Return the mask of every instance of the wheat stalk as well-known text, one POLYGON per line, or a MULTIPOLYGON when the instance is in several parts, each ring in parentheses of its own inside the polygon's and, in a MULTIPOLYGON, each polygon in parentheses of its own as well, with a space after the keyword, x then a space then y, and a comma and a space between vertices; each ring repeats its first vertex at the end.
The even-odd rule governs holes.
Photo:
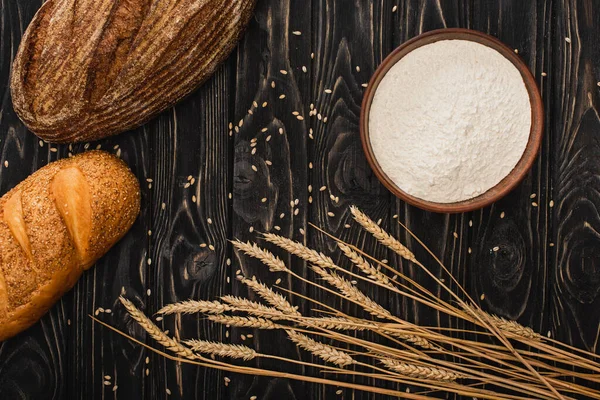
MULTIPOLYGON (((387 310, 362 292, 350 282, 336 274, 325 270, 316 266, 311 266, 312 269, 327 282, 356 303, 362 305, 364 309, 372 315, 382 319, 393 319, 393 315, 387 310)), ((430 349, 433 347, 430 342, 423 338, 418 336, 399 333, 392 331, 383 330, 382 333, 396 337, 416 345, 425 349, 430 349)))
MULTIPOLYGON (((355 219, 362 227, 373 235, 378 241, 386 246, 402 257, 414 263, 418 266, 431 277, 455 299, 459 304, 464 305, 464 301, 446 285, 436 277, 423 265, 419 262, 411 251, 382 229, 356 207, 352 205, 351 212, 355 219)), ((483 319, 485 327, 496 336, 497 339, 529 370, 530 374, 541 382, 546 387, 558 398, 563 400, 564 398, 549 382, 542 374, 533 367, 529 361, 525 359, 503 335, 502 331, 495 324, 489 325, 488 319, 483 319)), ((456 281, 440 261, 441 268, 450 275, 452 280, 456 283, 456 281)), ((467 292, 462 289, 465 294, 467 292)))
POLYGON ((478 316, 489 321, 496 326, 500 330, 520 336, 529 339, 538 341, 542 339, 541 335, 535 332, 532 328, 524 326, 515 321, 508 320, 499 316, 490 314, 480 309, 465 304, 463 307, 465 311, 474 316, 478 316))
MULTIPOLYGON (((391 396, 395 398, 403 398, 415 400, 426 400, 430 398, 426 394, 430 391, 446 390, 460 395, 472 397, 476 396, 481 399, 496 400, 504 399, 511 400, 521 400, 523 396, 501 395, 490 390, 482 390, 474 386, 468 386, 457 384, 450 386, 439 386, 433 381, 419 384, 429 391, 422 394, 385 389, 374 383, 367 385, 360 385, 336 379, 320 378, 303 374, 298 375, 288 372, 265 368, 257 368, 235 365, 224 362, 217 362, 202 358, 200 362, 168 354, 133 337, 90 315, 94 321, 150 351, 167 359, 191 365, 213 368, 218 370, 255 376, 261 376, 275 378, 289 379, 357 390, 391 396)), ((390 377, 346 370, 347 376, 358 375, 398 383, 406 383, 390 375, 390 377)), ((529 394, 528 384, 519 385, 521 392, 529 394)), ((284 358, 276 358, 287 363, 294 361, 284 358)))
POLYGON ((424 349, 434 349, 433 345, 426 339, 420 336, 407 334, 388 330, 382 330, 381 333, 389 335, 398 338, 402 340, 420 347, 424 349))
POLYGON ((378 269, 373 266, 361 256, 356 252, 346 245, 342 243, 338 243, 338 246, 342 251, 350 260, 354 264, 366 275, 373 280, 374 280, 387 287, 392 288, 392 286, 388 277, 378 269))
MULTIPOLYGON (((201 362, 187 359, 166 353, 133 337, 122 331, 96 318, 92 315, 88 315, 92 320, 108 329, 153 353, 172 361, 197 366, 211 368, 222 371, 247 375, 296 380, 297 381, 328 385, 374 393, 414 400, 428 400, 429 397, 421 395, 372 386, 360 385, 339 380, 335 380, 315 377, 308 375, 301 375, 265 368, 257 368, 245 366, 241 366, 204 359, 201 362)), ((280 361, 292 361, 285 359, 280 359, 280 361)), ((481 398, 492 399, 489 397, 483 397, 481 398)), ((499 400, 495 398, 492 400, 499 400)))
POLYGON ((427 380, 431 380, 447 382, 452 382, 464 376, 457 373, 444 369, 432 367, 426 367, 407 363, 396 360, 385 358, 379 358, 379 360, 384 366, 390 370, 401 374, 405 376, 427 380))
POLYGON ((312 327, 316 327, 324 329, 344 331, 363 331, 369 329, 376 329, 378 325, 368 324, 364 320, 362 324, 357 324, 357 323, 347 318, 341 317, 322 317, 320 318, 308 318, 300 320, 300 323, 304 326, 312 327))
POLYGON ((277 293, 262 283, 257 281, 256 278, 251 279, 247 279, 243 277, 237 277, 240 281, 248 286, 267 302, 279 310, 286 314, 300 316, 301 314, 297 311, 297 307, 292 306, 285 297, 278 293, 277 293))
POLYGON ((414 254, 405 246, 385 231, 374 222, 365 214, 360 211, 357 207, 351 205, 350 209, 354 218, 364 229, 370 233, 381 243, 386 246, 405 259, 414 262, 416 261, 414 254))
POLYGON ((234 246, 248 255, 260 260, 266 265, 268 266, 271 272, 289 272, 289 270, 286 266, 284 262, 280 259, 267 250, 261 248, 255 243, 246 243, 236 240, 232 242, 234 246))
POLYGON ((289 338, 300 347, 308 351, 326 361, 334 364, 343 367, 353 364, 355 362, 352 357, 348 354, 323 343, 315 341, 307 336, 292 330, 285 330, 289 338))
POLYGON ((397 338, 425 349, 432 349, 433 345, 426 339, 420 336, 401 333, 394 330, 382 329, 379 325, 362 320, 358 323, 350 319, 342 317, 323 317, 314 319, 305 318, 300 320, 300 324, 304 326, 341 331, 360 331, 369 330, 397 338))
MULTIPOLYGON (((266 240, 299 257, 313 264, 311 268, 327 282, 336 288, 345 295, 365 308, 371 314, 382 319, 392 318, 392 315, 384 308, 363 293, 348 281, 336 274, 325 271, 325 268, 337 270, 343 270, 335 264, 331 258, 321 253, 309 248, 298 242, 273 234, 264 234, 266 240)), ((361 265, 364 267, 366 260, 362 259, 361 265)), ((383 281, 388 278, 378 277, 383 281)), ((384 275, 379 272, 379 275, 386 276, 384 275)), ((355 252, 355 256, 359 257, 355 252)), ((375 268, 371 267, 375 272, 375 268)))
POLYGON ((254 350, 246 346, 220 343, 200 340, 194 339, 182 341, 192 350, 199 353, 208 354, 236 359, 241 359, 245 361, 251 360, 257 357, 258 353, 254 350))
POLYGON ((382 319, 392 319, 393 317, 390 312, 366 295, 347 280, 332 272, 329 272, 322 268, 312 265, 311 269, 324 280, 332 286, 336 288, 347 297, 356 303, 362 305, 364 309, 372 315, 382 319))
POLYGON ((218 315, 211 315, 206 317, 211 321, 224 325, 237 327, 252 328, 260 329, 265 330, 273 330, 279 327, 272 321, 268 319, 259 317, 251 317, 253 316, 245 317, 236 316, 218 315))
POLYGON ((300 243, 278 235, 268 233, 263 235, 267 241, 276 245, 292 254, 305 260, 306 261, 324 268, 330 268, 335 269, 339 268, 333 261, 331 258, 321 253, 307 247, 300 243))
POLYGON ((200 357, 191 350, 183 345, 175 339, 171 338, 153 323, 144 313, 137 309, 133 303, 120 295, 119 299, 133 319, 155 340, 169 350, 182 357, 191 360, 200 359, 200 357))
POLYGON ((243 298, 230 295, 222 296, 221 299, 230 306, 232 310, 245 312, 255 316, 266 317, 274 320, 285 319, 286 315, 281 311, 273 307, 266 306, 266 305, 243 298))
MULTIPOLYGON (((600 394, 593 389, 572 382, 570 378, 598 382, 591 372, 600 365, 590 360, 579 359, 553 347, 530 328, 488 313, 454 295, 457 308, 431 295, 431 302, 449 315, 472 322, 493 334, 482 333, 476 341, 454 337, 449 333, 440 333, 437 328, 418 327, 395 316, 360 290, 347 274, 378 286, 390 286, 393 292, 405 296, 411 295, 395 291, 400 284, 393 281, 377 267, 390 268, 356 247, 341 242, 340 250, 361 271, 340 269, 329 257, 302 244, 276 235, 266 234, 266 240, 309 262, 310 268, 328 284, 319 285, 294 273, 279 258, 255 244, 235 241, 234 246, 249 256, 259 259, 273 272, 286 272, 321 290, 363 307, 370 315, 390 320, 395 323, 386 323, 349 316, 335 308, 291 291, 294 297, 307 299, 325 308, 321 311, 332 316, 305 317, 282 295, 254 279, 238 278, 264 300, 264 304, 235 296, 223 296, 220 301, 188 301, 169 305, 158 311, 163 314, 202 312, 211 321, 229 326, 258 329, 283 329, 298 347, 309 351, 334 366, 320 365, 323 370, 329 368, 341 374, 339 367, 354 365, 359 369, 349 369, 343 372, 349 380, 354 374, 375 380, 371 389, 379 391, 379 382, 411 383, 416 378, 423 390, 439 391, 444 390, 465 396, 491 399, 504 398, 515 400, 523 398, 578 398, 585 396, 600 399, 600 394), (367 330, 377 333, 387 340, 385 344, 362 338, 359 332, 367 330), (533 348, 515 350, 501 333, 533 348), (407 350, 396 337, 416 347, 407 350), (319 334, 330 346, 311 338, 319 334), (570 371, 561 366, 572 362, 574 370, 570 371), (362 357, 368 357, 370 364, 362 363, 362 357), (416 346, 434 351, 417 351, 416 346), (492 390, 504 390, 500 396, 492 390), (366 371, 362 367, 373 369, 374 373, 366 371), (227 314, 243 312, 243 316, 227 314), (357 350, 343 350, 347 346, 357 350), (468 384, 461 383, 467 376, 468 384), (495 344, 494 340, 500 341, 502 346, 495 344), (372 362, 384 364, 376 367, 372 362)), ((259 357, 312 366, 317 365, 274 355, 260 354, 249 347, 202 341, 186 341, 190 348, 163 332, 128 300, 120 299, 130 314, 150 336, 183 359, 211 362, 200 353, 250 360, 259 357)), ((354 206, 352 213, 357 222, 381 243, 417 266, 427 270, 404 245, 387 233, 354 206)), ((451 292, 444 283, 429 273, 441 287, 451 292)), ((213 361, 216 368, 232 364, 220 361, 213 361)), ((448 332, 470 332, 459 329, 447 329, 448 332)), ((422 391, 419 395, 427 395, 429 391, 422 391)))
POLYGON ((221 314, 233 310, 229 306, 216 301, 189 300, 181 302, 167 305, 160 309, 157 314, 169 315, 172 314, 191 314, 195 313, 214 314, 221 314))

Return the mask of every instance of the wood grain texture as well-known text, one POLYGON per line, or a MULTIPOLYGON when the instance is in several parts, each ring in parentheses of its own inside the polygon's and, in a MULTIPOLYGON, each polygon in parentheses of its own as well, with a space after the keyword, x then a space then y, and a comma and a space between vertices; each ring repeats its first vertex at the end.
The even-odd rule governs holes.
MULTIPOLYGON (((519 187, 492 207, 473 214, 471 270, 476 278, 470 282, 473 293, 480 301, 483 307, 493 313, 517 320, 545 334, 548 319, 547 308, 549 282, 547 256, 549 242, 547 235, 550 222, 549 215, 551 195, 549 146, 550 138, 547 132, 551 122, 546 114, 546 132, 541 153, 529 175, 519 187)), ((550 44, 546 39, 551 12, 544 1, 518 3, 501 1, 496 4, 475 5, 473 27, 497 37, 515 50, 527 64, 538 82, 547 110, 550 103, 546 84, 547 77, 542 77, 542 72, 547 71, 550 61, 547 56, 550 44), (515 19, 521 20, 520 29, 514 30, 515 19)))
MULTIPOLYGON (((467 262, 469 241, 468 230, 468 214, 445 215, 426 212, 407 205, 395 198, 390 211, 391 219, 395 216, 428 245, 431 250, 446 266, 463 286, 467 284, 469 275, 465 267, 467 262)), ((390 51, 407 40, 429 30, 454 27, 471 28, 472 12, 472 2, 459 0, 451 1, 430 0, 432 1, 416 1, 398 2, 398 11, 393 17, 393 23, 397 28, 393 30, 392 45, 390 51)), ((453 328, 463 328, 462 324, 432 309, 406 299, 402 306, 403 315, 409 320, 420 324, 449 326, 453 328)), ((397 236, 410 245, 418 259, 424 262, 438 277, 444 278, 450 288, 456 288, 444 275, 431 256, 413 240, 407 232, 394 221, 394 231, 397 236)), ((401 264, 403 273, 417 281, 437 296, 446 301, 450 301, 450 295, 442 290, 425 272, 412 265, 402 261, 396 256, 393 261, 401 264)))
MULTIPOLYGON (((265 269, 262 265, 232 250, 226 239, 259 240, 258 232, 276 232, 330 252, 335 261, 348 266, 333 244, 308 226, 310 221, 377 254, 442 297, 448 299, 422 272, 387 253, 353 223, 346 207, 355 204, 408 243, 428 266, 434 262, 396 222, 396 218, 419 234, 471 295, 487 309, 584 348, 597 352, 600 279, 598 169, 598 102, 600 13, 592 0, 372 0, 259 0, 248 30, 236 52, 198 92, 138 130, 90 145, 121 153, 143 184, 143 211, 132 232, 97 265, 33 328, 0 346, 0 399, 250 399, 382 399, 386 397, 350 391, 284 380, 232 375, 165 361, 91 323, 87 316, 99 307, 112 309, 99 317, 141 338, 146 339, 115 301, 123 289, 131 300, 151 314, 165 303, 190 298, 209 299, 227 293, 254 297, 235 278, 238 271, 271 284, 281 277, 280 286, 317 296, 321 301, 340 307, 340 302, 265 269), (446 27, 467 27, 490 33, 518 50, 535 75, 542 91, 546 114, 546 133, 541 154, 529 177, 513 193, 491 207, 469 214, 448 216, 423 212, 394 199, 373 176, 360 149, 358 118, 364 85, 385 56, 397 46, 424 31, 446 27)), ((9 64, 25 27, 41 4, 40 0, 0 1, 0 93, 2 101, 0 111, 0 189, 2 193, 51 160, 69 155, 69 146, 41 146, 13 114, 8 89, 9 64)), ((193 317, 169 318, 160 323, 174 335, 244 343, 263 351, 310 361, 309 354, 298 350, 281 334, 223 328, 193 317)), ((460 327, 456 322, 429 309, 370 288, 366 293, 400 315, 418 323, 460 327)), ((297 272, 313 279, 305 264, 272 248, 297 272)), ((287 367, 279 363, 259 361, 257 365, 282 369, 287 367)), ((361 315, 359 307, 344 305, 342 310, 361 315)), ((84 151, 85 144, 73 146, 73 152, 84 151)), ((297 373, 317 373, 299 368, 290 368, 297 373)), ((299 303, 305 312, 310 305, 299 303)))
MULTIPOLYGON (((71 314, 71 301, 68 295, 62 298, 41 321, 25 333, 0 344, 0 398, 22 399, 41 398, 48 395, 52 398, 65 398, 69 392, 69 384, 66 378, 69 374, 68 359, 70 352, 70 328, 67 321, 71 314)), ((37 141, 18 120, 12 108, 8 82, 10 67, 24 28, 40 5, 40 1, 12 2, 3 0, 0 4, 0 68, 2 72, 0 119, 2 169, 0 171, 0 192, 5 193, 50 160, 51 155, 47 146, 39 151, 37 141), (8 161, 8 168, 3 165, 8 161)))
MULTIPOLYGON (((236 74, 233 140, 234 148, 232 237, 243 241, 259 239, 258 232, 273 232, 304 242, 305 238, 299 230, 307 230, 306 221, 308 217, 308 157, 306 147, 308 128, 308 113, 307 109, 311 62, 311 33, 310 5, 301 0, 287 0, 278 2, 262 2, 258 4, 254 20, 240 47, 236 74)), ((244 399, 254 395, 262 399, 307 399, 306 386, 295 382, 236 376, 225 393, 226 398, 244 399)), ((281 286, 302 292, 305 288, 293 284, 286 275, 271 273, 259 262, 236 252, 233 257, 232 275, 232 292, 237 295, 256 297, 235 279, 237 272, 248 277, 255 276, 264 283, 273 284, 278 278, 282 278, 281 286)), ((254 346, 259 351, 275 350, 280 354, 290 354, 295 358, 300 356, 292 343, 277 333, 234 329, 229 332, 233 343, 242 343, 241 335, 254 335, 254 346)), ((306 274, 305 264, 272 248, 293 270, 302 275, 306 274)), ((261 360, 256 365, 281 369, 287 366, 261 360)))
MULTIPOLYGON (((232 157, 230 140, 227 133, 228 104, 227 86, 231 79, 231 63, 228 63, 200 90, 187 101, 164 114, 149 129, 152 159, 162 162, 153 162, 150 174, 152 213, 151 222, 149 279, 148 286, 152 290, 149 311, 154 312, 165 304, 193 298, 210 299, 229 293, 226 281, 230 271, 226 260, 230 257, 228 241, 231 203, 228 199, 231 183, 230 171, 222 166, 229 164, 232 157)), ((151 398, 167 398, 167 388, 174 396, 207 400, 219 398, 222 386, 213 383, 223 381, 219 372, 172 363, 152 355, 149 368, 152 372, 152 386, 149 390, 151 398)), ((209 322, 192 317, 165 318, 162 326, 180 339, 202 337, 208 340, 226 341, 223 331, 209 322)))
POLYGON ((600 288, 599 239, 600 225, 598 187, 597 177, 600 172, 597 161, 600 148, 598 144, 598 133, 600 129, 598 86, 600 71, 598 60, 600 49, 597 41, 600 12, 591 1, 562 1, 555 4, 552 11, 556 17, 556 25, 552 36, 553 42, 562 44, 554 49, 551 71, 554 121, 550 133, 554 145, 552 149, 555 205, 553 209, 554 224, 550 239, 556 244, 551 254, 551 296, 550 313, 553 334, 560 339, 594 351, 598 351, 600 313, 598 309, 600 288))
MULTIPOLYGON (((315 52, 314 75, 311 95, 318 114, 310 119, 315 138, 309 140, 309 159, 314 163, 310 173, 314 201, 311 205, 311 222, 346 241, 351 241, 369 250, 381 259, 390 259, 388 252, 380 246, 353 221, 348 207, 356 205, 366 212, 385 229, 389 228, 390 196, 371 171, 362 152, 358 130, 361 103, 365 84, 390 48, 389 42, 382 42, 388 35, 391 17, 391 3, 384 7, 382 3, 376 2, 350 1, 346 2, 323 0, 314 3, 313 17, 316 35, 312 38, 315 52)), ((331 254, 334 261, 348 267, 350 264, 336 247, 335 242, 310 229, 309 245, 331 254)), ((308 293, 315 298, 346 313, 369 317, 360 307, 344 302, 320 291, 311 288, 308 293)), ((370 296, 390 310, 398 309, 397 298, 389 295, 386 291, 373 288, 369 292, 370 296)), ((313 386, 309 398, 336 398, 337 387, 313 386)), ((345 391, 345 395, 352 395, 357 399, 371 398, 368 394, 345 391)), ((357 378, 354 382, 366 384, 368 380, 357 378)))
MULTIPOLYGON (((73 347, 69 352, 69 371, 72 377, 70 392, 74 398, 86 398, 93 387, 94 395, 99 398, 134 397, 142 393, 145 378, 143 361, 145 353, 137 346, 133 345, 125 339, 96 325, 90 320, 89 315, 93 314, 137 337, 142 337, 140 328, 129 320, 118 300, 119 295, 125 294, 140 307, 146 308, 146 293, 148 274, 146 262, 148 250, 149 209, 147 205, 149 194, 148 188, 143 185, 150 163, 148 147, 145 137, 138 132, 133 132, 120 137, 118 143, 111 141, 89 145, 94 148, 100 146, 117 154, 128 164, 141 183, 142 207, 140 216, 128 234, 102 259, 86 273, 75 288, 71 304, 72 310, 71 324, 74 331, 71 338, 73 347), (108 375, 112 379, 104 379, 108 375)), ((73 151, 85 151, 85 144, 73 146, 73 151)), ((64 145, 59 154, 64 157, 68 156, 68 147, 64 145)))

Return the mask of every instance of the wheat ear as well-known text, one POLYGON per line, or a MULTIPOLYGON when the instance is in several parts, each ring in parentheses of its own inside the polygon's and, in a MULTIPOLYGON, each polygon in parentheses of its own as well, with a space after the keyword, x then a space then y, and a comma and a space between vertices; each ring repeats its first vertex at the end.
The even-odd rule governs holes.
POLYGON ((327 272, 325 268, 337 270, 341 268, 335 264, 331 258, 290 239, 273 234, 264 234, 266 240, 299 257, 307 261, 312 264, 311 268, 326 281, 339 290, 347 296, 365 307, 369 313, 380 318, 392 318, 391 314, 381 306, 364 294, 352 284, 338 275, 327 272))
POLYGON ((365 323, 359 324, 347 318, 341 317, 323 317, 319 318, 312 318, 302 319, 298 322, 303 326, 308 327, 313 327, 331 330, 344 331, 363 331, 369 329, 376 329, 378 325, 369 324, 365 323))
POLYGON ((380 358, 379 360, 384 366, 390 370, 401 374, 405 376, 429 380, 433 380, 447 382, 452 382, 463 377, 459 374, 448 370, 432 367, 425 367, 421 366, 398 361, 397 360, 380 358))
POLYGON ((236 327, 252 328, 266 330, 273 330, 279 327, 272 321, 268 319, 259 317, 251 317, 253 316, 245 317, 236 316, 218 315, 211 315, 206 317, 211 321, 224 325, 236 327))
POLYGON ((144 313, 137 309, 133 303, 120 295, 119 299, 133 319, 155 340, 169 350, 182 357, 191 360, 202 359, 190 349, 184 346, 175 339, 171 338, 153 323, 144 313))
POLYGON ((478 316, 492 322, 491 323, 502 331, 514 334, 529 339, 541 341, 542 336, 534 331, 532 328, 524 326, 515 321, 513 321, 494 315, 485 312, 472 306, 465 304, 463 307, 468 313, 474 316, 478 316))
POLYGON ((272 243, 294 255, 305 260, 306 261, 324 268, 331 268, 335 269, 339 268, 333 261, 331 258, 321 253, 307 247, 300 243, 278 235, 268 233, 263 236, 268 242, 272 243))
POLYGON ((287 330, 286 332, 289 338, 300 347, 308 351, 326 361, 342 367, 353 364, 354 361, 350 355, 334 348, 334 347, 316 341, 308 337, 293 330, 287 330))
MULTIPOLYGON (((373 235, 378 241, 386 246, 402 257, 414 263, 426 272, 430 276, 455 299, 463 306, 465 302, 455 293, 436 277, 419 262, 411 251, 382 229, 357 208, 353 205, 350 210, 355 219, 362 227, 373 235)), ((555 395, 560 400, 565 398, 550 384, 547 379, 526 360, 503 335, 501 330, 494 324, 490 325, 488 319, 483 319, 485 327, 489 329, 497 338, 530 372, 535 377, 555 395)), ((451 276, 448 270, 440 263, 443 269, 451 276)), ((453 278, 454 282, 457 281, 453 278)))
POLYGON ((251 279, 247 279, 243 277, 238 277, 238 279, 249 287, 268 303, 279 310, 286 314, 300 316, 301 314, 297 311, 297 307, 292 306, 285 297, 278 293, 273 290, 262 283, 257 281, 256 278, 251 279))
POLYGON ((324 280, 332 286, 338 289, 343 294, 357 304, 362 305, 364 309, 372 315, 382 319, 392 319, 393 317, 390 312, 366 295, 347 280, 332 272, 329 272, 322 268, 312 265, 311 269, 324 280))
POLYGON ((266 305, 243 298, 237 297, 238 296, 227 295, 220 298, 231 307, 235 311, 245 312, 251 315, 277 320, 286 318, 285 314, 281 311, 273 307, 266 306, 266 305))
POLYGON ((386 246, 405 259, 414 262, 416 261, 414 254, 405 246, 389 234, 373 221, 365 214, 360 211, 357 207, 351 205, 350 209, 354 218, 364 229, 370 233, 381 243, 386 246))
POLYGON ((254 350, 246 346, 227 344, 193 339, 183 341, 190 349, 199 353, 208 354, 235 359, 241 359, 245 361, 251 360, 257 357, 258 353, 254 350))
POLYGON ((378 269, 376 268, 348 246, 342 243, 338 243, 338 246, 342 251, 350 260, 354 264, 366 275, 371 279, 376 281, 387 287, 392 287, 392 286, 388 277, 378 269))
POLYGON ((347 318, 341 317, 322 317, 320 318, 316 318, 300 319, 299 324, 306 327, 312 327, 340 331, 360 331, 369 330, 394 337, 425 349, 432 349, 433 347, 431 343, 426 339, 420 336, 402 333, 392 330, 381 329, 381 327, 375 324, 368 323, 368 321, 362 320, 360 324, 347 318))
POLYGON ((194 313, 215 314, 221 314, 233 310, 229 306, 216 301, 191 300, 167 305, 160 309, 157 313, 166 315, 175 314, 190 314, 194 313))
POLYGON ((426 339, 417 335, 413 335, 386 330, 382 330, 381 333, 397 338, 417 346, 426 349, 434 349, 433 345, 426 339))
POLYGON ((289 270, 286 266, 284 262, 280 259, 267 250, 260 248, 257 244, 248 242, 249 243, 245 243, 238 240, 232 242, 235 247, 250 256, 260 260, 267 266, 271 272, 289 272, 289 270))

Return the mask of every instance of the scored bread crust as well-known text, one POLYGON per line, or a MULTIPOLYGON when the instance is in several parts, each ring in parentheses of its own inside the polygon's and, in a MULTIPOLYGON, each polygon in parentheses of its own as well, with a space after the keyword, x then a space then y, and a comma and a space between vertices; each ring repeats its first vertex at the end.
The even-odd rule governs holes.
POLYGON ((139 182, 124 162, 108 153, 100 151, 91 151, 49 164, 28 177, 0 199, 0 341, 11 337, 34 324, 65 293, 72 288, 83 272, 90 267, 112 247, 131 227, 139 214, 140 206, 140 191, 139 182))
POLYGON ((184 98, 210 77, 233 50, 250 20, 257 0, 47 0, 35 15, 23 36, 12 68, 11 89, 14 110, 31 131, 46 141, 60 143, 83 142, 95 140, 135 128, 184 98))

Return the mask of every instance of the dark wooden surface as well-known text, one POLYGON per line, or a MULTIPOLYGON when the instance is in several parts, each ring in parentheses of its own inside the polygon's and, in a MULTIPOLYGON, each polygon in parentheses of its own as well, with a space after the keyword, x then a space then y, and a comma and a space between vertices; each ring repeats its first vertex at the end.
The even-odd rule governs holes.
MULTIPOLYGON (((429 286, 425 276, 379 248, 350 222, 348 206, 354 204, 413 245, 394 221, 395 214, 428 243, 466 288, 487 310, 518 320, 540 332, 597 352, 600 317, 600 90, 600 3, 588 0, 260 0, 253 20, 238 49, 209 81, 191 97, 138 130, 89 145, 120 153, 143 183, 143 212, 131 232, 116 246, 32 329, 0 345, 0 399, 250 399, 370 399, 374 396, 288 381, 232 375, 168 362, 92 323, 88 315, 98 312, 100 318, 141 338, 145 337, 116 302, 122 292, 151 314, 165 303, 191 298, 210 299, 224 293, 251 295, 234 280, 237 269, 271 283, 278 277, 232 250, 227 238, 257 239, 256 231, 275 231, 329 251, 333 244, 307 227, 310 221, 383 257, 429 286), (546 112, 546 129, 541 155, 525 182, 505 199, 481 211, 460 215, 431 214, 409 207, 389 194, 372 175, 359 146, 358 123, 363 87, 379 63, 394 47, 424 31, 446 27, 466 27, 490 33, 516 49, 530 67, 541 88, 546 112), (312 103, 323 118, 308 117, 312 103), (250 141, 257 138, 256 154, 251 154, 250 141), (230 137, 228 123, 238 127, 230 137), (292 113, 296 111, 306 118, 301 122, 292 113), (196 182, 186 188, 190 175, 196 182)), ((42 143, 21 124, 12 109, 8 83, 11 62, 23 32, 42 0, 0 0, 0 192, 4 193, 45 163, 85 150, 85 145, 53 146, 42 143)), ((196 318, 166 318, 161 324, 174 335, 242 343, 241 334, 255 334, 244 342, 262 350, 308 359, 279 334, 228 330, 196 318)), ((426 324, 456 325, 446 317, 371 289, 370 295, 408 319, 426 324)), ((319 297, 323 296, 283 277, 283 284, 319 297)), ((307 274, 305 265, 288 257, 295 271, 307 274)))

